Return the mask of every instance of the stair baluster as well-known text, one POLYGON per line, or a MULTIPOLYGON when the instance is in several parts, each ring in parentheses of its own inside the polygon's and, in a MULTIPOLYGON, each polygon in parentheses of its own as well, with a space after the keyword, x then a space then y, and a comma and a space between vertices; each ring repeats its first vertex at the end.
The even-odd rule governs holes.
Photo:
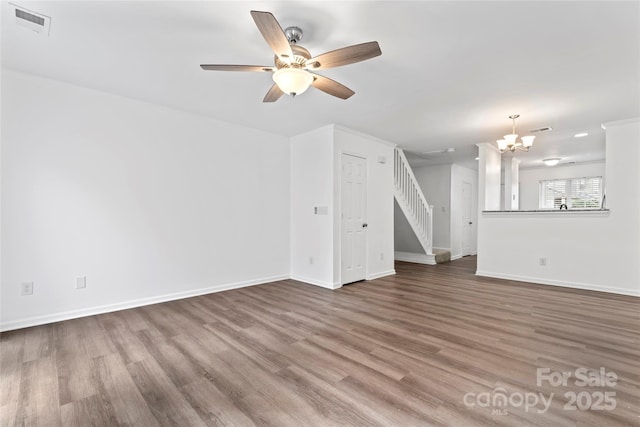
POLYGON ((419 186, 411 168, 402 150, 396 147, 394 155, 395 198, 424 250, 427 255, 432 255, 432 239, 433 207, 427 203, 426 199, 419 186))

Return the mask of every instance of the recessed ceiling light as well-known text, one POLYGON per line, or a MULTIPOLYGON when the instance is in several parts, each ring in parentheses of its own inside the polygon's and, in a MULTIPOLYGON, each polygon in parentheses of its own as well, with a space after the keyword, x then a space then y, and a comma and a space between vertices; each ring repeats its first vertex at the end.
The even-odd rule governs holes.
POLYGON ((476 161, 480 159, 481 158, 477 157, 475 159, 476 161))
POLYGON ((560 162, 561 158, 547 158, 549 159, 544 159, 543 162, 544 162, 546 166, 554 166, 558 164, 560 162))
POLYGON ((584 132, 582 133, 578 133, 574 135, 575 138, 579 138, 583 137, 588 136, 588 133, 584 132))
POLYGON ((453 152, 455 152, 455 148, 447 148, 446 151, 450 153, 453 152))

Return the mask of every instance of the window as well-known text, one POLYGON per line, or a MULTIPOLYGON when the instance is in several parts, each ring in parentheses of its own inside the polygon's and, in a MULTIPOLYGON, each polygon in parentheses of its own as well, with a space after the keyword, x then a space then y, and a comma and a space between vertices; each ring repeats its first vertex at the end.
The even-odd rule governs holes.
POLYGON ((584 178, 575 178, 540 181, 540 196, 539 209, 558 209, 565 204, 568 209, 600 209, 603 191, 602 190, 602 177, 588 177, 584 178))

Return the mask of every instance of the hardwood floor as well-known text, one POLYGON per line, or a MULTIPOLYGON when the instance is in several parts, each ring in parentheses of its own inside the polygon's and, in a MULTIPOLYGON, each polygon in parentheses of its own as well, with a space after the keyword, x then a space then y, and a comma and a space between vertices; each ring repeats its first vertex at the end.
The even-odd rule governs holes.
POLYGON ((640 302, 638 298, 475 277, 475 258, 469 257, 436 267, 397 262, 397 276, 357 283, 332 291, 290 280, 26 329, 1 333, 1 425, 90 425, 181 426, 220 425, 327 426, 506 425, 591 426, 640 425, 640 302), (583 367, 592 372, 616 373, 618 381, 600 386, 577 386, 583 367), (537 384, 537 368, 547 368, 552 379, 563 371, 572 373, 566 385, 537 384))

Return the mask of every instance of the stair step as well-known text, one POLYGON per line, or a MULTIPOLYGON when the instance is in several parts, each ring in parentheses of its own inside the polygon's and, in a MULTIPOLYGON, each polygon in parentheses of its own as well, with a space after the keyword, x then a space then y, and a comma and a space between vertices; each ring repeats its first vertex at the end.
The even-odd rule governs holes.
POLYGON ((437 249, 433 249, 433 251, 432 251, 435 256, 435 260, 437 264, 445 263, 451 261, 451 252, 447 250, 437 249))
POLYGON ((438 249, 433 249, 431 254, 417 253, 402 252, 396 251, 394 254, 394 259, 398 261, 409 262, 430 265, 434 265, 449 262, 451 259, 451 255, 450 251, 446 250, 438 249))

